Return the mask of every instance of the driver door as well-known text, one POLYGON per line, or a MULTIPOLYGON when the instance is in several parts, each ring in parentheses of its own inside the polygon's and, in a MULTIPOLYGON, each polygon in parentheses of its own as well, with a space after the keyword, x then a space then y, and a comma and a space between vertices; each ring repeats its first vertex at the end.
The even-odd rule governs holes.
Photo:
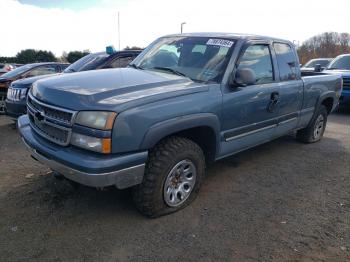
POLYGON ((251 70, 255 76, 255 83, 242 87, 226 87, 223 92, 223 113, 222 140, 220 153, 221 157, 241 151, 272 139, 277 124, 278 116, 277 109, 278 105, 279 87, 275 77, 276 73, 274 69, 275 67, 272 57, 271 47, 268 43, 252 42, 243 47, 235 68, 242 69, 251 70))

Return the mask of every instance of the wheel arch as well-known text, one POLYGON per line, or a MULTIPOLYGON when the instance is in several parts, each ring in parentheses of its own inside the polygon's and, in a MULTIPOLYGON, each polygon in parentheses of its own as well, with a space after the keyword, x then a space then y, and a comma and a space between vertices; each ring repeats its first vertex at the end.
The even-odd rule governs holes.
POLYGON ((321 95, 318 100, 317 107, 315 108, 319 108, 322 105, 326 107, 328 114, 330 114, 334 109, 336 107, 335 102, 336 101, 335 92, 329 91, 331 92, 327 92, 321 95))
POLYGON ((140 147, 143 150, 148 150, 153 148, 161 141, 172 136, 176 136, 188 138, 198 144, 202 149, 208 162, 212 162, 215 158, 218 151, 219 153, 220 126, 218 117, 216 115, 209 113, 204 113, 200 114, 196 114, 178 117, 155 124, 146 133, 140 147))

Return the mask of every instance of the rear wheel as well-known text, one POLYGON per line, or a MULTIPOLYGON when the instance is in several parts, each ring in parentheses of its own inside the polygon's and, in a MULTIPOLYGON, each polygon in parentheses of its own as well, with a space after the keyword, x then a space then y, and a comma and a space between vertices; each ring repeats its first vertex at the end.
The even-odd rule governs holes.
POLYGON ((133 193, 134 201, 139 211, 145 215, 151 217, 156 217, 177 211, 185 207, 193 201, 197 195, 205 172, 205 161, 204 155, 200 147, 195 143, 189 139, 177 137, 171 137, 159 143, 150 153, 143 182, 134 188, 133 193))
POLYGON ((325 106, 321 105, 316 113, 313 117, 309 124, 306 128, 302 129, 297 132, 297 139, 302 142, 307 143, 312 143, 320 141, 322 139, 326 126, 328 114, 328 112, 325 106))

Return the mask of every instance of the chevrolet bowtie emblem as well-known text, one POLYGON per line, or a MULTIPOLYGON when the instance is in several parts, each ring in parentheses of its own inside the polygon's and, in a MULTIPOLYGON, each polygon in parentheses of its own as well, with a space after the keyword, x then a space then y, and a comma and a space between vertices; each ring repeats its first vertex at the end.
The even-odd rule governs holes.
POLYGON ((42 121, 44 120, 44 117, 41 112, 37 112, 36 111, 35 116, 37 119, 37 120, 42 121))

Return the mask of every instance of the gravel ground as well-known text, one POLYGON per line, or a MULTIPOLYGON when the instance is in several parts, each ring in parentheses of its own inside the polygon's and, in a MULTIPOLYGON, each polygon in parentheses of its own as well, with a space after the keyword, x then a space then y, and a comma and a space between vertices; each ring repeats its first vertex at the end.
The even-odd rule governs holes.
POLYGON ((58 181, 51 176, 48 169, 30 158, 11 123, 5 116, 0 117, 0 261, 212 261, 350 261, 350 107, 330 117, 324 139, 319 143, 307 145, 296 142, 292 136, 285 137, 221 161, 210 167, 197 200, 180 212, 157 219, 147 219, 136 211, 130 199, 130 190, 121 191, 111 188, 101 191, 81 186, 77 191, 67 181, 58 181))

